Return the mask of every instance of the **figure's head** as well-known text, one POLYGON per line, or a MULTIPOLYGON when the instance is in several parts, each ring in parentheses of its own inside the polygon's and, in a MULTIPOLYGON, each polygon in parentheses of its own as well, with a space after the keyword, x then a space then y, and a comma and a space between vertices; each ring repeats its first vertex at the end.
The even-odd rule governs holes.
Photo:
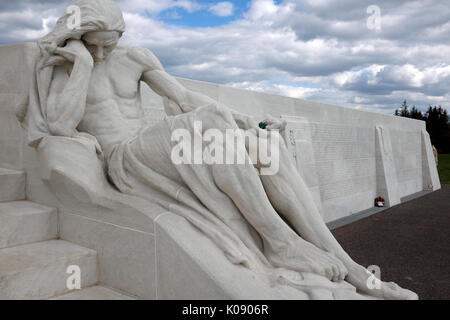
POLYGON ((119 39, 125 30, 125 23, 120 8, 111 0, 79 0, 73 6, 79 8, 79 26, 73 28, 70 23, 73 19, 73 13, 70 12, 59 18, 53 30, 38 41, 43 57, 43 65, 54 65, 59 63, 61 59, 54 56, 54 51, 56 47, 65 45, 66 41, 72 39, 82 40, 93 56, 94 60, 98 61, 104 59, 115 47, 119 39))
POLYGON ((91 54, 95 62, 103 61, 114 49, 117 45, 120 36, 117 31, 93 31, 87 33, 83 35, 82 40, 88 50, 91 54))

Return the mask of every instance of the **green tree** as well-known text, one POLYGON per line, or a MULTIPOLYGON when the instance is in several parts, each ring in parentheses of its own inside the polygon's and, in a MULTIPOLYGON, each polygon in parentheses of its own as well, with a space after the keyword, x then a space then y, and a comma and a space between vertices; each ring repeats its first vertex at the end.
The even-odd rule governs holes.
POLYGON ((404 100, 400 109, 400 111, 398 115, 404 117, 409 117, 410 115, 408 108, 408 106, 406 100, 404 100))
POLYGON ((409 117, 415 119, 421 120, 425 120, 425 118, 423 114, 419 109, 414 106, 411 109, 410 113, 409 111, 409 117))
POLYGON ((440 106, 436 107, 429 106, 426 115, 426 126, 427 130, 430 135, 431 142, 435 145, 439 153, 450 153, 450 129, 449 118, 448 114, 446 110, 440 106))
POLYGON ((405 99, 400 108, 395 110, 394 115, 399 116, 422 120, 426 122, 426 128, 430 136, 431 141, 438 151, 438 153, 450 153, 450 118, 447 111, 441 106, 429 106, 426 112, 424 113, 414 106, 410 110, 405 99))

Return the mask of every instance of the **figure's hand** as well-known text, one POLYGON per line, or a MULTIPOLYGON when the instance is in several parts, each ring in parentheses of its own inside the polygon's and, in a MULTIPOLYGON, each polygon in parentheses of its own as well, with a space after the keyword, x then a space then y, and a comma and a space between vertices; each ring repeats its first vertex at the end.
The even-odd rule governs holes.
POLYGON ((266 116, 268 117, 261 122, 265 124, 265 128, 262 129, 273 130, 284 131, 285 128, 287 123, 286 122, 286 121, 279 118, 276 118, 270 115, 268 115, 266 116))
POLYGON ((64 47, 58 47, 55 49, 55 53, 63 57, 70 62, 74 63, 77 60, 82 63, 91 67, 93 66, 93 60, 92 56, 85 46, 81 40, 68 40, 64 47))
POLYGON ((94 145, 95 149, 97 154, 100 155, 102 154, 102 150, 100 145, 96 137, 84 132, 78 132, 72 137, 74 138, 78 138, 86 141, 94 145))

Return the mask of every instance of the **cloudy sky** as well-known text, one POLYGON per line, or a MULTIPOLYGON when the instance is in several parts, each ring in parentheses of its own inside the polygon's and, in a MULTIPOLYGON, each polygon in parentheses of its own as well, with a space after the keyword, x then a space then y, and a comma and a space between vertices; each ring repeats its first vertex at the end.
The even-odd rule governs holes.
MULTIPOLYGON (((158 56, 168 72, 176 76, 219 83, 244 88, 378 112, 391 113, 404 99, 422 109, 429 105, 442 105, 450 111, 450 0, 385 0, 250 0, 221 1, 199 0, 116 0, 124 13, 127 29, 122 41, 128 44, 149 48, 158 56)), ((49 0, 27 0, 5 1, 0 2, 0 44, 33 41, 47 33, 58 18, 73 1, 49 0)))

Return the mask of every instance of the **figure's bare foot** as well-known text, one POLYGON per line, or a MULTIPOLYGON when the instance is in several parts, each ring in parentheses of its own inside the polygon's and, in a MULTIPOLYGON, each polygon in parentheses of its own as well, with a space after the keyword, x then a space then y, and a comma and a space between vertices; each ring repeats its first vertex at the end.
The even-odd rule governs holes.
POLYGON ((369 277, 374 277, 367 269, 359 265, 355 264, 355 265, 348 268, 349 272, 346 280, 357 288, 357 290, 368 295, 384 299, 393 300, 417 300, 419 295, 407 289, 402 288, 393 282, 388 282, 380 281, 380 286, 372 286, 367 284, 370 282, 369 277))
POLYGON ((277 252, 266 252, 266 255, 270 262, 276 267, 280 267, 293 270, 300 272, 309 272, 321 275, 335 282, 343 280, 347 275, 349 273, 344 265, 334 254, 321 250, 312 244, 301 239, 297 239, 299 240, 291 242, 282 250, 278 250, 277 252))

